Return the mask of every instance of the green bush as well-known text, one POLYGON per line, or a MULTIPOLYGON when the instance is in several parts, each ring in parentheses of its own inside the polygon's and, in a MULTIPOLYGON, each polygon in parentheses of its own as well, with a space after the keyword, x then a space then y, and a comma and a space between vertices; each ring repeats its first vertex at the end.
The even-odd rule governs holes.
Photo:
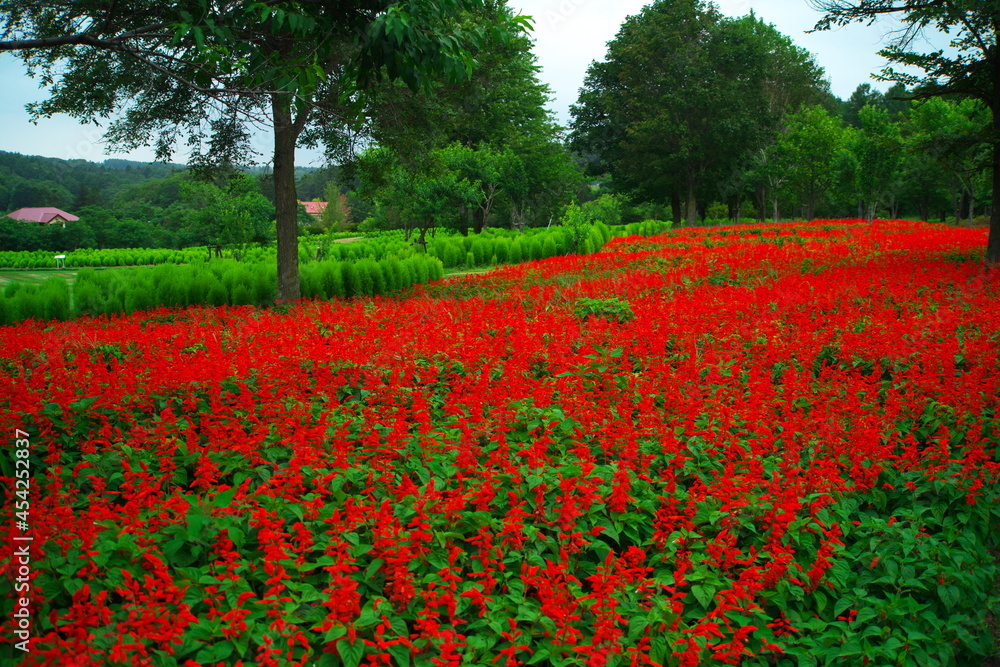
POLYGON ((234 305, 249 305, 253 303, 253 296, 248 286, 243 283, 235 285, 231 300, 234 305))
POLYGON ((345 292, 342 275, 342 265, 339 263, 322 263, 321 274, 321 278, 322 290, 329 298, 345 296, 345 292))
MULTIPOLYGON (((78 272, 73 291, 73 311, 76 316, 85 315, 97 315, 104 312, 104 299, 97 281, 85 275, 86 268, 78 272)), ((95 272, 90 268, 91 273, 95 272)))
POLYGON ((213 275, 212 275, 210 287, 207 296, 207 304, 214 306, 222 306, 228 304, 228 294, 223 284, 213 275))
POLYGON ((514 239, 509 248, 508 261, 513 264, 520 263, 524 258, 523 247, 520 236, 514 239))
POLYGON ((574 304, 574 314, 578 320, 584 321, 592 317, 622 323, 632 320, 635 316, 630 303, 613 297, 600 299, 584 297, 576 300, 574 304))
POLYGON ((559 252, 556 242, 554 233, 546 233, 542 242, 542 256, 546 258, 557 256, 559 252))

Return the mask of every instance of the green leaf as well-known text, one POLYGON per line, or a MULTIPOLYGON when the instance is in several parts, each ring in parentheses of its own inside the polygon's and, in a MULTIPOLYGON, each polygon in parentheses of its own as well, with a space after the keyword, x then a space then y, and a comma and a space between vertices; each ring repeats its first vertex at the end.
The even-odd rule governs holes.
POLYGON ((549 657, 550 653, 548 648, 541 648, 536 650, 532 657, 528 660, 526 664, 535 664, 541 662, 549 657))
POLYGON ((243 530, 235 526, 231 526, 227 528, 229 537, 237 549, 241 549, 244 545, 246 540, 246 536, 243 530))
POLYGON ((706 609, 708 609, 715 596, 715 588, 707 585, 692 585, 691 590, 698 602, 706 609))
POLYGON ((187 537, 190 542, 200 541, 201 535, 206 519, 205 515, 201 513, 200 509, 192 507, 187 516, 187 537))
POLYGON ((335 625, 325 634, 324 642, 328 644, 346 635, 347 631, 345 627, 341 625, 335 625))
POLYGON ((834 617, 838 617, 843 615, 845 611, 851 608, 853 604, 852 600, 845 598, 841 598, 834 604, 833 613, 834 617))
POLYGON ((961 591, 957 586, 951 585, 938 585, 938 593, 940 598, 947 608, 948 610, 952 610, 961 600, 961 591))
POLYGON ((217 508, 228 508, 232 501, 233 497, 237 490, 236 486, 219 493, 212 497, 211 502, 211 506, 217 508))
POLYGON ((395 644, 387 649, 390 654, 395 660, 395 667, 409 667, 410 661, 410 648, 400 644, 395 644))
POLYGON ((828 597, 822 592, 817 590, 813 594, 813 598, 815 601, 816 607, 818 612, 821 614, 826 607, 828 603, 828 597))
POLYGON ((225 660, 234 652, 234 644, 230 641, 222 641, 206 647, 198 652, 195 659, 198 663, 211 663, 225 660))
POLYGON ((338 653, 343 661, 344 667, 359 667, 364 654, 364 642, 359 638, 352 645, 346 638, 342 638, 336 645, 338 653))

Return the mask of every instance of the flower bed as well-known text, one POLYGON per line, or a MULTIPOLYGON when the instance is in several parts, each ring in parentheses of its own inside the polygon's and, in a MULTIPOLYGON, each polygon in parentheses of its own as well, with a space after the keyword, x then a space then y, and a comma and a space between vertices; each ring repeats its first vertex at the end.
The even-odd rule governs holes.
MULTIPOLYGON (((242 307, 150 311, 127 316, 0 328, 0 422, 31 435, 31 652, 14 651, 21 665, 427 665, 972 664, 992 650, 983 619, 997 597, 998 453, 1000 281, 977 261, 986 233, 914 223, 834 221, 807 225, 681 230, 659 237, 617 239, 595 256, 555 258, 419 288, 406 298, 304 303, 285 313, 242 307)), ((9 533, 0 577, 15 573, 15 498, 9 490, 3 506, 9 533)), ((15 638, 14 599, 5 599, 5 637, 15 638)))

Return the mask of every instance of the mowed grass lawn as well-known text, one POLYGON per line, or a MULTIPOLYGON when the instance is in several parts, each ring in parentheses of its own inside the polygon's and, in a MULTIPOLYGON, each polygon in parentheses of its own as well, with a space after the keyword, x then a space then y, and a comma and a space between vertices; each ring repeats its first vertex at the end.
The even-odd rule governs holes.
POLYGON ((72 284, 75 280, 78 269, 73 267, 72 269, 58 269, 47 270, 43 269, 21 270, 0 270, 0 288, 4 288, 9 284, 15 282, 21 282, 31 284, 40 284, 53 277, 64 278, 68 283, 72 284))

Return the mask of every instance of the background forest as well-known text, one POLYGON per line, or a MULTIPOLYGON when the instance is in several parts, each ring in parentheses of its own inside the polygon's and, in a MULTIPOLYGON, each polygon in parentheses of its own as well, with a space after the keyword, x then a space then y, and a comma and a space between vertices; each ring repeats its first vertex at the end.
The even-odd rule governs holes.
MULTIPOLYGON (((624 22, 602 61, 591 64, 568 128, 559 127, 546 107, 550 92, 540 81, 528 34, 483 41, 471 50, 478 66, 460 82, 442 79, 417 88, 386 79, 370 85, 363 98, 365 124, 332 136, 327 129, 306 130, 302 144, 326 147, 332 168, 295 170, 298 199, 333 202, 320 220, 299 212, 300 234, 398 229, 421 233, 440 227, 465 233, 496 227, 519 229, 559 224, 566 207, 613 194, 624 223, 656 218, 688 225, 734 220, 878 217, 971 221, 990 212, 989 109, 972 98, 958 96, 921 99, 920 91, 897 84, 884 93, 863 82, 846 101, 836 98, 811 55, 752 14, 739 18, 722 16, 710 2, 655 2, 624 22)), ((0 153, 0 211, 33 206, 56 206, 82 218, 62 228, 0 222, 0 245, 5 250, 70 250, 78 248, 234 246, 274 242, 275 187, 268 169, 143 164, 111 159, 99 164, 0 153)), ((504 1, 461 15, 467 29, 500 25, 513 16, 504 1)))

